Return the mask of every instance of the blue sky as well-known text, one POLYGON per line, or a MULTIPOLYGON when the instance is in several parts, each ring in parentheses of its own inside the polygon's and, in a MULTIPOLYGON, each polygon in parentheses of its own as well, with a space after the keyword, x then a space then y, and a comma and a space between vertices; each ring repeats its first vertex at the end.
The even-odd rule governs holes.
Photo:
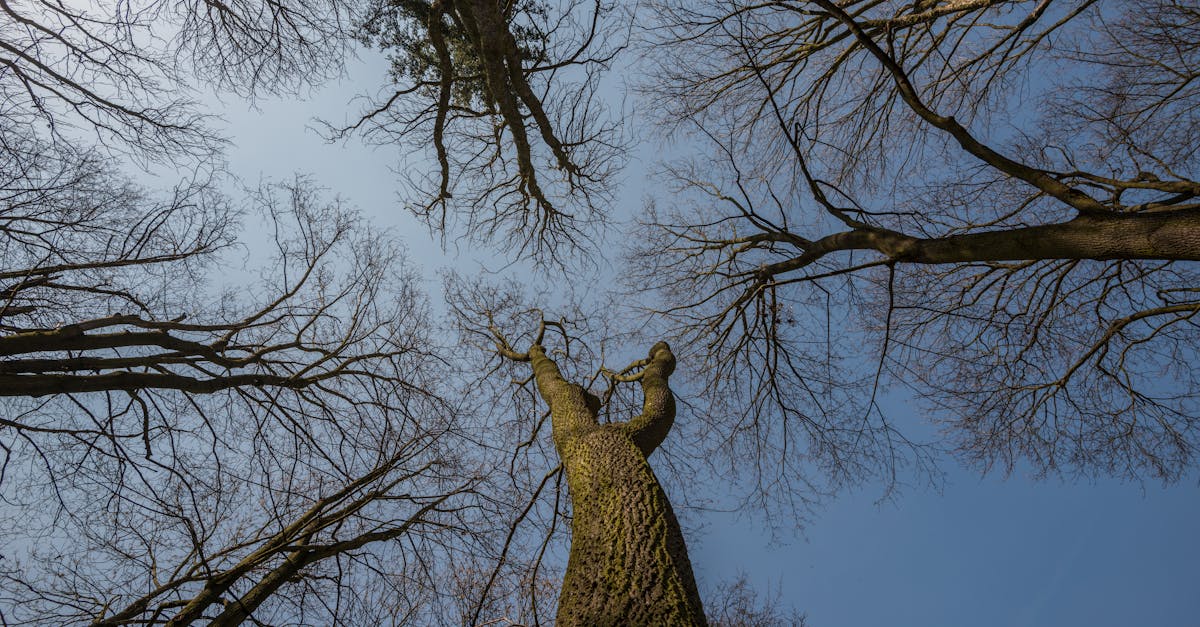
MULTIPOLYGON (((744 571, 763 592, 778 586, 786 602, 807 613, 812 627, 902 626, 955 627, 1114 626, 1191 627, 1200 624, 1200 488, 1195 475, 1173 487, 1102 481, 1034 480, 1019 472, 1006 479, 948 465, 944 491, 909 489, 892 502, 875 503, 882 489, 871 485, 840 497, 815 514, 803 537, 775 543, 754 517, 730 514, 688 515, 685 520, 702 523, 688 537, 697 576, 708 586, 744 571)), ((469 269, 480 261, 452 250, 444 254, 425 229, 401 211, 396 201, 397 178, 391 171, 402 155, 398 148, 325 143, 309 127, 314 116, 337 122, 354 109, 348 98, 384 85, 385 62, 366 54, 344 82, 327 86, 307 99, 267 99, 252 110, 233 96, 220 106, 235 144, 229 151, 230 168, 249 185, 261 178, 288 178, 295 172, 312 174, 316 182, 350 201, 372 221, 395 229, 409 246, 412 259, 426 272, 428 289, 435 293, 440 283, 432 272, 449 264, 469 269)), ((629 170, 626 202, 639 201, 638 172, 629 170)))
POLYGON ((761 534, 748 534, 733 516, 719 516, 693 549, 693 561, 704 578, 716 567, 742 568, 765 590, 777 584, 814 626, 860 626, 877 625, 1013 627, 1052 626, 1195 626, 1200 618, 1200 543, 1195 532, 1200 526, 1200 506, 1194 484, 1165 489, 1112 482, 1032 481, 1024 477, 982 479, 968 472, 953 472, 943 493, 909 491, 895 502, 877 506, 869 489, 839 498, 814 517, 804 540, 779 547, 767 547, 761 534))

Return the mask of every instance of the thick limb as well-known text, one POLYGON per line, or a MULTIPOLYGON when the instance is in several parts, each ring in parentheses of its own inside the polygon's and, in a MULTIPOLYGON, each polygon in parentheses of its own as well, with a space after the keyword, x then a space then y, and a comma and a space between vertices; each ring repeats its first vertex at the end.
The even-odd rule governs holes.
POLYGON ((668 344, 660 341, 651 348, 645 367, 637 377, 641 384, 644 398, 642 414, 621 425, 645 456, 649 456, 664 440, 674 422, 676 410, 674 396, 668 385, 668 378, 675 368, 675 359, 668 344))

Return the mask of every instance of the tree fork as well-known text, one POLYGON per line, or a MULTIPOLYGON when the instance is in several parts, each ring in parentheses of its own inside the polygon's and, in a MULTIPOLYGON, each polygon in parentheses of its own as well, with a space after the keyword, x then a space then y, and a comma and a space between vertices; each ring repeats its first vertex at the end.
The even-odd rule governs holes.
POLYGON ((640 373, 616 377, 623 381, 640 381, 645 398, 642 414, 627 422, 599 424, 600 400, 577 384, 565 381, 556 363, 545 354, 540 335, 526 354, 515 353, 501 340, 499 352, 507 358, 531 362, 538 392, 550 407, 554 444, 566 471, 573 508, 571 549, 559 599, 556 623, 561 626, 669 625, 698 626, 707 625, 683 536, 668 499, 646 459, 662 443, 674 421, 675 403, 667 381, 675 366, 675 357, 665 341, 653 345, 640 373))

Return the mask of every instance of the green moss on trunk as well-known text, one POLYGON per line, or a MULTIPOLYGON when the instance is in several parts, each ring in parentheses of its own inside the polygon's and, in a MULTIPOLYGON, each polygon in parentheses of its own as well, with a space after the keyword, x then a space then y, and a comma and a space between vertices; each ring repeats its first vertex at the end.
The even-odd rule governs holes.
POLYGON ((704 616, 681 531, 668 500, 642 452, 618 425, 603 425, 571 440, 561 453, 574 506, 571 549, 558 612, 558 625, 704 625, 704 616))
POLYGON ((554 442, 565 468, 573 504, 572 543, 557 614, 557 625, 613 626, 618 625, 706 625, 705 618, 681 530, 669 502, 646 458, 663 441, 674 419, 675 405, 666 380, 674 368, 674 358, 665 342, 653 347, 639 378, 646 396, 643 414, 626 423, 598 425, 596 399, 579 386, 563 379, 555 363, 536 344, 529 352, 540 394, 551 407, 554 442))

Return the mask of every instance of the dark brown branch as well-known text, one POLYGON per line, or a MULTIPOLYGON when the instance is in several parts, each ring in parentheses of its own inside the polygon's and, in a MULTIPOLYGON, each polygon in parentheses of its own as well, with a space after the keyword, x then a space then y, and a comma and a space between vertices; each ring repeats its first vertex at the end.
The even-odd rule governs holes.
POLYGON ((928 264, 1049 259, 1137 259, 1200 260, 1200 209, 1166 213, 1085 215, 1064 223, 972 233, 935 238, 920 238, 882 229, 864 229, 833 234, 817 240, 798 257, 765 266, 759 271, 763 277, 772 277, 802 268, 825 256, 838 251, 869 250, 878 252, 897 262, 928 264))
POLYGON ((1107 207, 1078 189, 1065 185, 1049 173, 1032 167, 1003 155, 981 142, 956 120, 952 117, 939 115, 925 104, 906 74, 893 57, 883 51, 853 18, 830 0, 811 0, 816 4, 843 23, 863 46, 884 66, 895 82, 903 99, 914 112, 931 125, 946 132, 955 138, 964 150, 997 169, 1026 182, 1084 213, 1104 213, 1108 211, 1107 207))

